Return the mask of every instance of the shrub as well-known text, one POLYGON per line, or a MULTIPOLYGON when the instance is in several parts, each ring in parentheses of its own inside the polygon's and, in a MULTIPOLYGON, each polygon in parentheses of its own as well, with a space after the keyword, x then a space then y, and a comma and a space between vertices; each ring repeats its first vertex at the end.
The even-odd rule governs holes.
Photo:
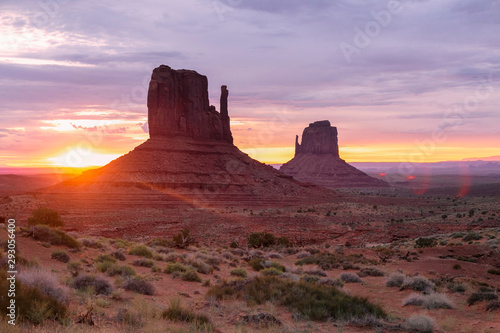
POLYGON ((93 239, 81 239, 82 244, 86 247, 91 248, 99 249, 104 247, 100 242, 93 239))
POLYGON ((334 268, 338 268, 343 265, 348 265, 353 268, 353 264, 357 264, 374 265, 378 263, 374 260, 370 260, 363 257, 363 255, 355 255, 357 254, 348 255, 328 253, 319 253, 314 255, 304 258, 296 262, 296 265, 303 265, 314 264, 318 265, 321 269, 325 270, 329 270, 334 268))
POLYGON ((372 276, 377 277, 384 276, 385 274, 384 272, 376 268, 364 268, 359 272, 356 274, 360 277, 372 276))
POLYGON ((412 316, 406 320, 406 329, 411 332, 422 333, 431 333, 434 331, 435 323, 433 319, 427 316, 419 315, 414 315, 412 316))
POLYGON ((191 266, 195 268, 198 272, 206 275, 212 273, 214 269, 213 268, 212 266, 200 260, 189 260, 188 263, 191 266))
POLYGON ((274 235, 270 233, 265 232, 261 232, 259 233, 252 233, 248 238, 248 245, 251 247, 257 248, 264 247, 268 247, 276 244, 276 239, 274 235))
POLYGON ((201 314, 197 314, 192 311, 181 306, 180 300, 176 299, 172 299, 168 308, 162 312, 162 318, 172 321, 180 322, 193 323, 199 331, 208 332, 214 331, 214 327, 209 318, 205 315, 201 314))
POLYGON ((150 268, 154 266, 154 261, 149 259, 138 259, 134 261, 133 260, 133 265, 137 266, 141 266, 150 268))
POLYGON ((51 258, 59 261, 65 263, 69 262, 70 258, 66 252, 60 250, 56 250, 52 252, 51 257, 51 258))
POLYGON ((223 251, 221 254, 222 258, 226 259, 227 260, 233 260, 234 258, 233 254, 231 252, 227 251, 223 251))
POLYGON ((67 264, 67 268, 68 270, 74 277, 78 275, 81 269, 81 265, 80 263, 75 261, 72 261, 67 264))
POLYGON ((410 305, 419 306, 424 304, 424 297, 420 294, 416 293, 412 293, 402 301, 402 306, 406 306, 410 305))
POLYGON ((99 254, 95 261, 98 263, 108 262, 111 263, 116 263, 116 259, 113 257, 107 254, 99 254))
POLYGON ((73 279, 73 281, 69 284, 72 288, 80 290, 84 290, 89 288, 93 288, 93 289, 96 294, 109 295, 113 289, 111 285, 107 280, 91 275, 80 275, 73 279))
POLYGON ((431 247, 435 246, 437 242, 435 238, 434 237, 422 238, 424 237, 419 237, 416 241, 416 246, 414 247, 418 248, 431 247))
POLYGON ((119 275, 123 277, 128 277, 137 275, 134 269, 130 267, 125 265, 119 266, 115 264, 114 264, 106 272, 108 276, 114 276, 119 275))
POLYGON ((31 234, 35 240, 51 243, 49 244, 54 245, 61 245, 66 246, 70 248, 74 248, 79 249, 80 245, 78 241, 64 232, 60 230, 53 229, 49 227, 42 225, 33 226, 33 232, 29 234, 31 234))
POLYGON ((259 272, 262 272, 260 273, 266 276, 277 276, 282 274, 283 272, 283 271, 278 269, 274 267, 270 267, 263 269, 259 272))
POLYGON ((311 256, 311 253, 307 251, 302 251, 296 254, 297 259, 303 259, 308 257, 311 256))
POLYGON ((150 259, 153 258, 153 255, 151 251, 144 245, 135 245, 137 246, 133 246, 129 251, 130 256, 131 255, 135 255, 145 257, 150 259))
POLYGON ((462 239, 465 242, 467 242, 475 240, 479 240, 483 238, 483 236, 475 232, 473 232, 464 236, 462 239))
POLYGON ((425 308, 430 309, 440 309, 438 308, 450 309, 454 308, 454 306, 453 302, 449 299, 447 295, 439 293, 431 293, 433 294, 426 295, 424 298, 424 302, 423 304, 425 308))
POLYGON ((280 254, 275 252, 267 253, 265 257, 269 259, 281 259, 284 257, 280 254))
POLYGON ((398 273, 391 273, 388 277, 386 281, 386 286, 389 287, 400 287, 402 286, 404 282, 406 277, 404 274, 398 273))
POLYGON ((447 286, 448 290, 454 293, 464 293, 467 289, 467 285, 463 284, 464 283, 451 282, 447 284, 447 286))
POLYGON ((414 289, 412 290, 428 293, 429 293, 436 288, 433 282, 424 277, 417 276, 415 277, 406 277, 402 286, 400 287, 403 289, 414 289))
POLYGON ((58 278, 54 274, 49 271, 39 267, 31 267, 27 268, 23 268, 16 277, 26 286, 32 287, 38 289, 42 293, 55 299, 59 302, 64 303, 68 301, 68 297, 67 294, 63 288, 61 288, 58 278))
POLYGON ((340 276, 340 278, 343 282, 348 283, 362 283, 363 281, 356 275, 352 273, 342 273, 340 276))
POLYGON ((483 301, 494 301, 498 300, 498 296, 496 294, 489 292, 475 292, 477 293, 473 293, 468 297, 467 301, 469 306, 473 305, 478 302, 483 301))
POLYGON ((277 238, 276 243, 279 246, 286 247, 290 247, 292 246, 292 242, 290 241, 288 237, 282 236, 284 237, 281 237, 277 238))
POLYGON ((263 264, 266 260, 267 259, 261 258, 255 258, 251 260, 248 263, 255 271, 259 271, 265 268, 263 264))
POLYGON ((192 270, 187 270, 186 272, 182 273, 181 278, 182 280, 192 282, 202 282, 202 280, 199 276, 196 271, 192 270))
POLYGON ((341 320, 356 318, 361 318, 370 315, 380 318, 386 318, 385 312, 379 307, 370 303, 364 298, 350 296, 340 291, 335 287, 327 285, 312 284, 302 281, 297 282, 283 279, 271 276, 272 277, 257 277, 251 280, 227 282, 213 287, 208 291, 207 296, 219 299, 223 299, 227 297, 233 297, 244 299, 250 304, 262 304, 270 302, 287 307, 290 311, 298 313, 303 319, 316 321, 341 320))
MULTIPOLYGON (((17 318, 21 321, 29 320, 33 325, 38 325, 47 319, 56 320, 63 320, 67 315, 67 309, 66 305, 55 297, 44 293, 36 287, 32 286, 26 285, 20 279, 15 282, 16 288, 16 298, 17 318)), ((0 295, 7 295, 10 287, 10 283, 7 279, 7 273, 0 269, 0 295)), ((9 298, 5 297, 0 297, 0 314, 5 318, 8 312, 7 308, 10 304, 9 298)))
POLYGON ((136 292, 140 294, 147 295, 154 295, 155 290, 154 289, 153 285, 148 282, 143 278, 135 276, 130 278, 126 279, 123 284, 123 288, 126 290, 136 292))
POLYGON ((183 273, 191 269, 187 266, 180 263, 168 263, 164 271, 165 273, 170 274, 174 273, 175 272, 181 272, 183 273))
POLYGON ((489 269, 487 272, 490 274, 496 275, 500 275, 500 269, 489 269))
POLYGON ((140 327, 142 324, 141 316, 140 315, 136 313, 132 313, 126 309, 122 308, 118 309, 117 314, 115 317, 116 322, 121 323, 119 324, 126 325, 140 327))
POLYGON ((230 271, 230 275, 245 278, 247 277, 247 271, 243 268, 237 268, 230 271))
POLYGON ((462 266, 459 264, 454 264, 452 267, 453 269, 458 270, 462 269, 462 266))
POLYGON ((190 236, 190 232, 188 229, 184 229, 176 235, 173 236, 173 242, 176 247, 181 248, 185 248, 192 244, 193 240, 190 236))
POLYGON ((500 309, 500 303, 499 301, 495 301, 488 304, 485 310, 489 312, 496 311, 500 309))
POLYGON ((33 211, 31 215, 28 219, 28 223, 30 226, 37 225, 46 225, 52 227, 60 227, 64 224, 60 217, 59 213, 55 210, 48 208, 41 207, 33 211))
POLYGON ((126 259, 125 254, 123 252, 119 251, 116 251, 111 254, 115 259, 122 261, 125 261, 126 259))

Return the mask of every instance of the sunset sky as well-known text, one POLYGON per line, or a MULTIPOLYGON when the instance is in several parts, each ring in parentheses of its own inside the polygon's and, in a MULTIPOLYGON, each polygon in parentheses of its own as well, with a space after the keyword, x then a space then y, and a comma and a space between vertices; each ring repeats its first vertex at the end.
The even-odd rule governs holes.
POLYGON ((427 162, 500 156, 500 0, 383 1, 373 0, 286 0, 152 0, 146 1, 86 0, 1 0, 0 6, 0 165, 25 167, 102 165, 129 151, 148 138, 146 96, 152 70, 161 64, 195 70, 208 77, 211 102, 218 110, 220 85, 227 84, 230 92, 229 107, 235 144, 256 159, 268 163, 284 163, 292 157, 295 138, 310 122, 327 119, 338 128, 341 156, 349 162, 362 161, 427 162))

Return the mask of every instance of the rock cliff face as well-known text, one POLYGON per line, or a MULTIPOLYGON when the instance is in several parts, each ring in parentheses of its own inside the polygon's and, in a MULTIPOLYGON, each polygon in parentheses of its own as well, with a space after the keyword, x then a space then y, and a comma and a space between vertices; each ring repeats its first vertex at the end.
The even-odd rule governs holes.
POLYGON ((163 65, 153 70, 149 87, 147 104, 148 108, 149 132, 151 138, 162 137, 177 137, 181 136, 204 140, 223 140, 232 144, 233 140, 230 128, 230 121, 227 108, 227 101, 228 91, 226 86, 222 86, 221 101, 221 113, 217 112, 215 107, 209 105, 207 77, 190 70, 174 70, 167 66, 163 65))
POLYGON ((136 191, 151 196, 150 202, 158 202, 173 197, 184 202, 204 202, 236 205, 240 204, 249 205, 257 201, 267 203, 305 202, 313 200, 328 200, 334 193, 317 187, 306 186, 272 168, 252 159, 233 145, 228 110, 228 90, 226 86, 221 86, 220 113, 214 107, 209 105, 207 77, 190 70, 174 70, 167 66, 160 66, 153 71, 148 94, 148 120, 150 128, 150 139, 129 152, 101 168, 85 172, 80 176, 52 188, 52 192, 101 193, 111 193, 121 199, 125 194, 133 196, 133 200, 137 205, 136 191))
POLYGON ((304 129, 302 137, 302 143, 299 144, 298 136, 296 136, 295 153, 295 157, 280 168, 280 171, 300 181, 317 185, 328 188, 371 187, 387 187, 388 184, 378 179, 371 177, 343 161, 339 156, 338 135, 337 128, 331 126, 329 120, 314 122, 304 129))
POLYGON ((331 126, 328 120, 323 121, 318 121, 311 124, 306 128, 304 129, 302 137, 302 144, 298 144, 298 134, 296 137, 296 147, 295 154, 307 153, 316 154, 331 154, 339 158, 338 136, 337 128, 331 126))

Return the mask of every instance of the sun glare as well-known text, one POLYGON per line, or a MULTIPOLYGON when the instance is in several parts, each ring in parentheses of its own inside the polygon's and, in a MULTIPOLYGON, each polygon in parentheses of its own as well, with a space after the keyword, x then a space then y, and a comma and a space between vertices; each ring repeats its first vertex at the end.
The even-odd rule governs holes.
POLYGON ((66 152, 63 154, 55 157, 51 157, 46 160, 55 167, 76 168, 82 168, 98 166, 102 166, 107 164, 121 155, 117 154, 106 154, 98 153, 91 151, 84 151, 80 149, 75 148, 75 149, 68 148, 66 152))

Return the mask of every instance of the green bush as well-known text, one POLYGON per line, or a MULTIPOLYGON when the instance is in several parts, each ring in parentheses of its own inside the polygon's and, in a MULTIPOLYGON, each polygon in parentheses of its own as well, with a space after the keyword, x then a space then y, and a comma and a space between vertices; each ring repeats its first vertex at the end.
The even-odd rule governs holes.
POLYGON ((367 316, 373 316, 377 318, 386 318, 387 316, 383 310, 378 306, 371 304, 364 298, 350 296, 340 291, 335 287, 327 285, 323 285, 313 284, 302 281, 297 282, 283 279, 271 276, 272 277, 258 277, 248 281, 241 280, 237 280, 212 287, 207 293, 207 297, 214 297, 217 299, 223 299, 229 297, 234 297, 245 300, 250 304, 256 304, 260 305, 269 302, 281 305, 287 307, 290 311, 298 313, 303 319, 316 321, 339 320, 350 320, 354 318, 364 318, 367 316))
POLYGON ((130 256, 131 255, 135 255, 145 257, 150 259, 153 258, 153 253, 144 245, 135 245, 137 246, 133 246, 129 251, 130 256))
POLYGON ((417 248, 432 247, 436 245, 437 243, 436 239, 433 237, 423 238, 425 237, 419 237, 416 241, 416 245, 415 247, 417 248))
POLYGON ((274 235, 270 233, 265 232, 262 232, 258 233, 252 233, 248 238, 248 246, 256 248, 263 247, 268 247, 276 244, 276 239, 274 235))
POLYGON ((376 265, 378 262, 375 260, 367 259, 362 255, 353 254, 349 255, 338 254, 328 253, 317 253, 317 254, 304 258, 296 262, 297 266, 314 264, 318 265, 321 269, 325 270, 329 270, 340 267, 346 265, 346 267, 351 266, 354 264, 372 265, 376 265))
POLYGON ((91 275, 80 275, 71 281, 70 286, 75 289, 81 290, 85 290, 89 288, 93 288, 93 289, 96 294, 109 295, 113 289, 110 283, 102 278, 91 275))
POLYGON ((230 275, 239 277, 246 278, 247 276, 247 271, 243 268, 236 268, 230 271, 230 275))
POLYGON ((51 227, 60 227, 64 224, 60 217, 59 213, 55 210, 48 208, 42 207, 33 211, 31 215, 28 219, 28 223, 30 226, 35 225, 47 225, 51 227))
POLYGON ((53 229, 47 226, 43 225, 37 225, 33 226, 33 230, 31 234, 35 240, 43 242, 47 242, 53 245, 61 245, 66 246, 70 248, 74 248, 79 249, 80 245, 78 241, 61 230, 53 229))
POLYGON ((170 305, 167 309, 162 312, 162 318, 172 321, 178 322, 182 322, 191 323, 195 325, 198 331, 205 332, 214 332, 214 327, 209 318, 205 315, 201 314, 197 314, 188 309, 181 306, 180 300, 176 299, 170 300, 170 305))
POLYGON ((183 273, 191 269, 189 266, 184 265, 180 263, 168 263, 164 271, 165 273, 170 274, 174 273, 175 272, 179 272, 183 273))
POLYGON ((265 276, 277 276, 283 274, 283 271, 278 269, 274 267, 270 267, 268 268, 263 269, 259 272, 265 276))
POLYGON ((483 238, 483 236, 475 232, 473 232, 464 236, 462 239, 465 242, 467 242, 475 240, 479 240, 483 238))
POLYGON ((182 273, 181 278, 182 280, 192 282, 202 282, 202 280, 199 276, 197 272, 193 270, 187 270, 186 272, 182 273))
POLYGON ((54 250, 51 255, 51 258, 59 261, 64 263, 68 263, 70 259, 70 258, 66 252, 61 250, 54 250))
POLYGON ((469 306, 473 305, 478 302, 487 300, 488 301, 494 301, 498 300, 498 296, 494 293, 488 292, 475 292, 477 293, 473 293, 468 297, 467 301, 469 306))
POLYGON ((137 266, 141 266, 145 267, 150 268, 154 266, 154 261, 150 259, 138 259, 134 261, 133 260, 133 265, 137 266))
POLYGON ((173 236, 173 240, 174 246, 178 247, 179 248, 185 248, 192 244, 193 243, 193 239, 191 238, 189 229, 184 229, 176 235, 173 236))

